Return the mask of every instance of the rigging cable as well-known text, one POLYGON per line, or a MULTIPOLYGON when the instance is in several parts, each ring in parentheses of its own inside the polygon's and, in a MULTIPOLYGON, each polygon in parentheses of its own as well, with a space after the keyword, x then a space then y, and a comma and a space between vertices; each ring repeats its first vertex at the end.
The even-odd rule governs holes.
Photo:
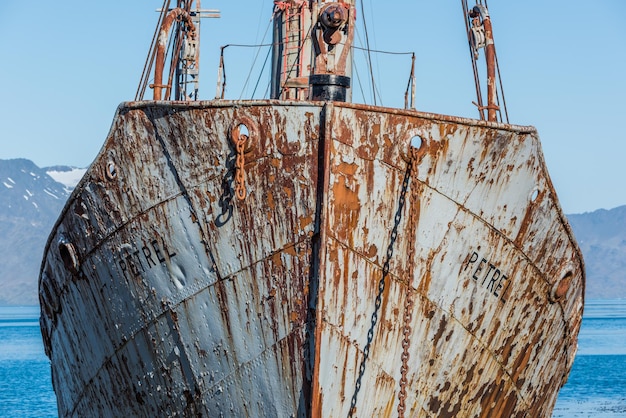
MULTIPOLYGON (((271 49, 268 49, 266 56, 261 69, 251 96, 251 98, 254 98, 254 96, 260 83, 261 79, 266 67, 266 65, 268 61, 271 54, 271 49)), ((266 92, 263 97, 268 97, 270 84, 269 82, 267 87, 266 92)))
MULTIPOLYGON (((467 4, 467 0, 461 0, 464 16, 464 20, 468 37, 468 42, 474 75, 474 80, 476 89, 477 101, 473 103, 478 107, 481 120, 485 120, 484 113, 485 106, 483 104, 481 86, 479 72, 477 63, 478 49, 474 44, 472 37, 472 32, 469 23, 469 9, 467 4)), ((504 116, 506 123, 509 123, 509 117, 504 94, 504 90, 495 45, 493 45, 494 53, 496 76, 499 87, 496 91, 496 103, 498 107, 497 111, 500 117, 500 121, 502 121, 502 108, 504 108, 504 116), (502 100, 502 107, 500 107, 500 100, 502 100)), ((487 1, 477 0, 477 5, 484 6, 488 11, 488 6, 487 1)))
MULTIPOLYGON (((360 90, 363 103, 368 103, 364 92, 363 85, 364 81, 361 77, 358 70, 359 66, 357 65, 353 65, 352 69, 358 79, 359 89, 360 90)), ((364 59, 367 61, 367 56, 366 49, 357 47, 353 44, 352 48, 360 50, 363 52, 364 59)), ((360 44, 363 44, 363 41, 361 39, 359 31, 355 31, 355 36, 357 37, 360 44)))
POLYGON ((179 100, 179 97, 176 97, 176 90, 178 90, 178 80, 176 80, 176 86, 174 86, 174 78, 177 71, 177 67, 180 59, 180 53, 182 46, 182 42, 183 40, 180 34, 183 31, 181 23, 177 23, 175 29, 175 35, 171 38, 172 42, 170 43, 171 49, 170 65, 167 85, 164 96, 164 100, 170 100, 171 95, 173 86, 175 87, 175 100, 179 100))
POLYGON ((477 52, 474 50, 473 43, 471 37, 471 29, 469 25, 468 16, 469 11, 467 3, 467 0, 461 0, 463 10, 464 20, 466 28, 466 32, 468 37, 468 43, 471 61, 473 70, 475 86, 477 98, 477 106, 479 110, 480 119, 482 120, 486 119, 484 117, 481 86, 476 60, 476 56, 477 52))
MULTIPOLYGON (((499 85, 500 86, 500 90, 502 97, 502 108, 504 108, 504 111, 506 123, 509 123, 509 119, 504 92, 502 80, 500 73, 500 69, 496 52, 495 57, 496 67, 499 85)), ((498 96, 498 105, 500 100, 499 95, 498 96)), ((502 117, 502 113, 500 109, 501 118, 502 117)))
MULTIPOLYGON (((239 98, 242 99, 245 90, 249 82, 252 75, 253 70, 261 51, 261 47, 260 45, 253 60, 249 71, 241 91, 239 98)), ((254 93, 258 85, 269 56, 271 51, 270 49, 266 56, 261 72, 258 77, 255 86, 253 93, 251 97, 254 97, 254 93)), ((266 38, 272 23, 271 19, 267 26, 261 42, 262 44, 266 38)))
POLYGON ((163 4, 161 8, 159 17, 151 43, 146 59, 138 88, 135 96, 135 100, 142 100, 144 96, 149 80, 156 54, 156 42, 164 19, 168 8, 166 7, 170 0, 164 0, 163 4))
POLYGON ((218 91, 216 95, 216 98, 224 99, 225 88, 226 86, 226 77, 225 66, 224 53, 225 49, 229 47, 252 48, 257 48, 273 46, 276 44, 271 43, 269 44, 227 44, 221 47, 220 60, 220 65, 222 77, 221 93, 220 95, 219 80, 219 75, 218 78, 218 91))
POLYGON ((362 97, 364 103, 366 102, 365 98, 365 94, 363 88, 360 75, 358 71, 358 66, 354 66, 353 69, 356 79, 358 83, 359 89, 361 93, 361 97, 362 97))
MULTIPOLYGON (((501 76, 499 64, 497 56, 497 51, 496 49, 495 54, 495 59, 498 82, 500 87, 500 93, 496 92, 497 97, 498 105, 500 104, 500 94, 502 97, 502 108, 504 108, 504 111, 506 123, 509 123, 509 119, 504 92, 503 84, 501 76)), ((489 10, 488 0, 484 0, 484 6, 489 10)), ((502 111, 500 107, 499 111, 500 115, 500 119, 502 120, 502 111)))
MULTIPOLYGON (((352 46, 353 49, 360 50, 365 52, 371 55, 371 53, 380 54, 400 56, 411 56, 412 58, 411 70, 409 79, 408 83, 410 84, 413 83, 414 88, 414 70, 415 56, 415 52, 400 52, 388 51, 372 49, 364 48, 356 46, 352 46)), ((359 85, 364 102, 366 101, 365 97, 360 81, 360 77, 358 77, 359 85)), ((353 71, 358 75, 358 66, 354 66, 353 71)), ((378 93, 380 97, 380 92, 377 87, 375 87, 378 93)), ((413 101, 410 102, 413 103, 413 101)))
POLYGON ((371 79, 374 104, 377 105, 375 80, 374 78, 372 61, 371 56, 371 52, 370 48, 368 31, 366 22, 365 17, 364 4, 363 0, 360 1, 363 26, 365 34, 368 63, 371 79))

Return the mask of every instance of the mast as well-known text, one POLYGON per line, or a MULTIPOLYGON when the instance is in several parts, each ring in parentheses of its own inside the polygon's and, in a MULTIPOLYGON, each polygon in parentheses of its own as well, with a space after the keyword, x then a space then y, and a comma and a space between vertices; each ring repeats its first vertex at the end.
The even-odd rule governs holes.
POLYGON ((336 100, 345 101, 351 98, 349 91, 352 68, 352 47, 356 14, 353 0, 337 2, 325 1, 290 0, 284 1, 274 0, 274 33, 271 90, 271 97, 276 99, 299 100, 336 100))
MULTIPOLYGON (((197 75, 198 52, 197 43, 197 35, 196 26, 192 20, 188 10, 178 7, 169 11, 162 23, 157 41, 154 83, 149 87, 152 87, 154 92, 154 100, 162 100, 162 89, 165 89, 165 100, 169 99, 172 86, 172 81, 175 75, 175 85, 176 99, 181 99, 178 97, 184 90, 184 85, 180 86, 182 75, 197 75), (163 84, 166 55, 166 51, 170 30, 175 21, 177 22, 176 35, 174 39, 175 51, 172 56, 172 60, 170 68, 170 74, 167 84, 163 84)), ((197 95, 197 87, 194 94, 197 95)))
MULTIPOLYGON (((487 109, 487 121, 498 121, 498 112, 501 116, 501 110, 499 104, 497 82, 499 78, 498 66, 491 19, 488 11, 486 5, 478 4, 474 6, 471 10, 468 10, 466 1, 462 0, 463 8, 467 18, 466 23, 470 48, 473 60, 474 73, 478 103, 476 103, 482 120, 484 116, 483 110, 487 109), (485 49, 485 60, 487 80, 487 105, 483 105, 480 83, 476 62, 480 48, 485 49)), ((506 105, 504 101, 504 95, 501 82, 500 83, 500 90, 506 114, 506 105)))
POLYGON ((496 87, 495 54, 495 47, 490 16, 486 8, 481 5, 477 5, 469 12, 469 16, 472 20, 472 24, 473 34, 482 31, 482 37, 473 37, 475 44, 475 48, 483 47, 485 50, 485 54, 487 73, 487 120, 492 121, 497 121, 496 111, 500 109, 497 104, 496 87))
MULTIPOLYGON (((176 0, 176 7, 165 8, 158 10, 161 14, 153 39, 136 96, 136 100, 143 99, 148 82, 149 76, 154 65, 154 82, 148 86, 153 89, 153 100, 197 100, 199 87, 200 29, 200 19, 205 17, 216 18, 220 17, 218 10, 207 10, 201 9, 200 0, 176 0)), ((165 1, 164 6, 173 2, 165 1)))

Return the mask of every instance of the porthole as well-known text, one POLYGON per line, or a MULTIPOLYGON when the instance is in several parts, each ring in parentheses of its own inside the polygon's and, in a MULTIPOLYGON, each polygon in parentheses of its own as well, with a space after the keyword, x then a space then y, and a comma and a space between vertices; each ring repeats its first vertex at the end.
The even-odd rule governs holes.
POLYGON ((559 301, 564 298, 568 291, 570 287, 573 277, 573 272, 569 269, 562 277, 562 278, 554 283, 550 291, 549 300, 554 303, 559 301))
POLYGON ((529 198, 531 203, 534 203, 537 199, 539 195, 539 190, 538 188, 534 188, 531 192, 529 198))
POLYGON ((106 178, 110 180, 114 180, 117 176, 117 170, 115 162, 109 160, 106 166, 105 173, 106 178))
POLYGON ((424 142, 424 141, 421 136, 417 135, 416 135, 412 137, 410 141, 410 146, 418 150, 423 146, 424 142))
POLYGON ((78 273, 80 266, 79 267, 78 255, 74 246, 71 242, 67 241, 65 237, 61 237, 58 243, 59 252, 64 265, 66 269, 75 275, 78 273))

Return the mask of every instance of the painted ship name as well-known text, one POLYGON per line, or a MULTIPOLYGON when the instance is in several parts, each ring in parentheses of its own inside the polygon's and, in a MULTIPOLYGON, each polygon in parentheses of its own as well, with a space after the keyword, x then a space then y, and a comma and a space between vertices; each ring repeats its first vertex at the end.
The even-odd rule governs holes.
POLYGON ((127 278, 131 277, 136 278, 142 274, 156 266, 168 261, 177 254, 168 248, 163 238, 159 236, 160 240, 155 238, 148 242, 144 242, 142 246, 134 247, 127 243, 120 252, 120 259, 118 263, 122 271, 127 278))
POLYGON ((510 285, 509 277, 498 264, 482 256, 478 252, 474 251, 468 254, 468 260, 465 266, 465 271, 469 270, 471 277, 474 281, 502 303, 506 303, 508 296, 507 292, 510 285))

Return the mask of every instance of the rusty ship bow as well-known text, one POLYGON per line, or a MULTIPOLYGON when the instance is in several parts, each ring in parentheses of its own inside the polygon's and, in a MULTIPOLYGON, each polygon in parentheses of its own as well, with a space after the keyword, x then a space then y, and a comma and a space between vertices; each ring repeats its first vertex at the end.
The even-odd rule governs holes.
MULTIPOLYGON (((48 241, 40 276, 41 325, 46 351, 51 360, 60 416, 154 416, 313 417, 550 416, 560 387, 566 380, 574 358, 583 305, 584 271, 582 258, 547 173, 536 131, 532 127, 349 103, 350 52, 355 12, 351 2, 275 2, 275 36, 294 35, 293 22, 313 22, 318 31, 295 31, 303 38, 288 37, 275 52, 273 100, 138 100, 119 106, 106 142, 68 202, 48 241), (311 45, 311 56, 289 54, 288 41, 311 45), (299 60, 318 70, 303 77, 308 69, 299 60)), ((193 39, 191 8, 179 7, 170 12, 193 39)), ((470 19, 489 19, 480 7, 470 19)))

